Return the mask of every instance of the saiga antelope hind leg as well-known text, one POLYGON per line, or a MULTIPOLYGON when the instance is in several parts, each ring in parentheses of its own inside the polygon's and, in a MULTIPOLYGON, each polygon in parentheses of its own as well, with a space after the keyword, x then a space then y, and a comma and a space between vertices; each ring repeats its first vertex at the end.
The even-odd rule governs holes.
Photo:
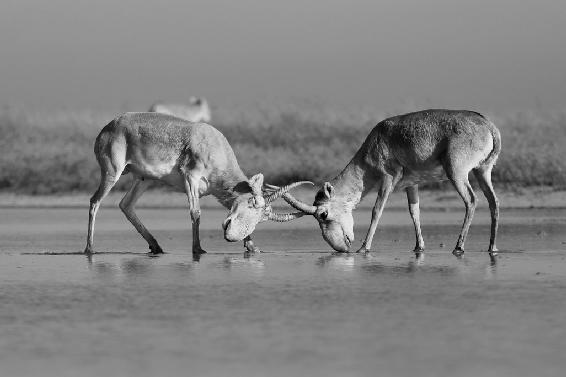
POLYGON ((408 201, 409 212, 414 225, 416 238, 416 244, 414 250, 414 252, 418 254, 424 252, 425 248, 424 241, 422 235, 420 221, 420 212, 418 190, 418 185, 414 185, 406 188, 407 199, 408 201))
POLYGON ((120 202, 119 206, 122 211, 135 228, 148 243, 151 254, 161 254, 164 252, 156 240, 153 236, 142 223, 135 213, 134 208, 135 205, 138 200, 145 191, 149 185, 149 181, 136 177, 129 190, 120 202))
POLYGON ((445 167, 446 173, 449 179, 454 186, 464 202, 465 206, 465 216, 461 231, 455 248, 453 251, 454 256, 461 257, 464 253, 464 245, 475 210, 476 204, 476 196, 469 182, 468 177, 469 171, 465 169, 459 168, 453 162, 448 161, 446 168, 445 167))
POLYGON ((87 239, 87 243, 84 252, 86 254, 90 254, 94 253, 93 244, 95 220, 101 202, 118 180, 120 177, 123 170, 123 166, 121 169, 117 169, 112 173, 101 168, 101 178, 99 187, 90 200, 89 219, 87 239))
POLYGON ((483 166, 473 170, 480 187, 485 196, 488 201, 491 215, 491 228, 489 248, 488 251, 493 256, 497 255, 496 238, 497 237, 499 213, 499 202, 495 194, 491 180, 491 174, 492 166, 483 166))

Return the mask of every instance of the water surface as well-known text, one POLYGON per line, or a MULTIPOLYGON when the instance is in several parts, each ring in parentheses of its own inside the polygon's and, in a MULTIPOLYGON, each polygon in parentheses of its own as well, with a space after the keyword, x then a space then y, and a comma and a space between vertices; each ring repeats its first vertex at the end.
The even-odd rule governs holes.
MULTIPOLYGON (((117 375, 138 376, 301 376, 562 376, 566 367, 566 210, 508 211, 503 215, 499 245, 503 251, 494 265, 483 250, 487 247, 489 222, 486 211, 479 211, 472 226, 465 257, 459 261, 449 253, 457 237, 463 212, 423 212, 423 230, 429 251, 421 261, 410 253, 415 241, 408 213, 387 210, 374 244, 375 251, 367 255, 332 254, 326 246, 314 221, 308 218, 285 224, 261 223, 256 232, 256 242, 267 252, 246 257, 240 243, 226 243, 218 226, 226 212, 204 209, 202 243, 209 252, 197 261, 191 257, 187 210, 140 210, 140 216, 169 253, 160 257, 148 257, 146 244, 117 209, 103 208, 98 219, 95 246, 100 253, 88 258, 80 254, 84 245, 87 212, 81 209, 0 209, 0 375, 83 376, 117 375)), ((362 239, 369 217, 367 210, 356 214, 356 239, 362 239)))

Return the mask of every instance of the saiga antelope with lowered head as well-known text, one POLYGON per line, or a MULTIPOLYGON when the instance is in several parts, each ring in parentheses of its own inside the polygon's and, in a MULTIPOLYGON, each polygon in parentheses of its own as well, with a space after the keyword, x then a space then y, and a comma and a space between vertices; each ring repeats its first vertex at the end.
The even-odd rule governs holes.
POLYGON ((232 242, 242 240, 246 249, 251 252, 259 250, 252 243, 251 234, 258 223, 265 220, 288 221, 303 215, 303 213, 279 214, 272 211, 270 203, 292 188, 305 182, 298 182, 284 187, 268 195, 263 196, 263 174, 257 174, 249 179, 241 171, 233 151, 225 137, 213 127, 204 123, 192 123, 172 116, 156 113, 127 113, 116 118, 103 128, 96 139, 94 150, 101 172, 100 186, 90 200, 88 233, 85 253, 92 253, 95 218, 101 202, 122 175, 130 172, 134 177, 132 186, 121 201, 119 205, 127 218, 148 243, 152 254, 163 253, 162 249, 134 212, 134 205, 152 180, 157 180, 187 194, 193 233, 192 253, 203 253, 199 237, 200 214, 199 197, 211 194, 231 212, 223 224, 225 239, 232 242))
POLYGON ((336 251, 348 251, 354 238, 352 210, 371 189, 377 187, 378 195, 373 209, 370 227, 359 251, 370 251, 376 228, 389 195, 395 187, 405 188, 408 200, 410 214, 415 227, 416 239, 415 252, 421 254, 425 247, 420 228, 418 189, 418 183, 441 181, 446 178, 450 180, 463 200, 466 208, 464 222, 453 254, 460 257, 464 252, 464 245, 476 205, 476 197, 468 179, 469 172, 473 171, 481 189, 488 200, 491 216, 490 255, 496 255, 496 238, 498 226, 499 206, 491 181, 491 172, 501 150, 500 133, 493 123, 477 112, 453 110, 426 110, 388 118, 379 123, 371 132, 348 165, 331 182, 326 182, 316 195, 313 205, 308 205, 287 194, 282 197, 295 208, 314 216, 318 221, 324 238, 336 251))

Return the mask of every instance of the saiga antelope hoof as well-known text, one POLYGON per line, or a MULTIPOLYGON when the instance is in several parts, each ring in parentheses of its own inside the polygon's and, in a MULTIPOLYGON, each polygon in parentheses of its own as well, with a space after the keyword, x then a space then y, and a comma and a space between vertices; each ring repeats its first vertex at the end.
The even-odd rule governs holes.
POLYGON ((453 250, 452 254, 458 258, 461 258, 463 256, 464 252, 464 250, 462 248, 458 247, 453 250))
POLYGON ((257 253, 263 253, 263 252, 259 247, 253 246, 255 247, 247 248, 246 249, 246 253, 254 254, 257 253))
POLYGON ((416 254, 424 253, 425 250, 424 247, 418 247, 418 246, 414 248, 413 252, 416 254))
POLYGON ((154 245, 156 246, 149 246, 150 251, 149 254, 154 255, 160 254, 164 254, 164 252, 160 246, 158 245, 154 245))
POLYGON ((498 255, 498 251, 497 247, 493 246, 495 247, 492 247, 489 251, 490 256, 496 256, 498 255))
POLYGON ((197 248, 193 248, 193 254, 198 254, 198 255, 202 254, 206 254, 208 252, 206 251, 200 247, 197 248))

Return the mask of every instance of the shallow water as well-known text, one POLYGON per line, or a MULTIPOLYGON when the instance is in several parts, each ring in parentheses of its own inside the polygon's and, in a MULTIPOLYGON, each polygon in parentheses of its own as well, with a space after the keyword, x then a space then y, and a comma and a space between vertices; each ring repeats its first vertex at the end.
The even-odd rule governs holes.
MULTIPOLYGON (((462 212, 422 212, 427 253, 421 262, 408 252, 414 245, 413 229, 406 211, 386 211, 374 244, 375 251, 367 255, 331 254, 312 218, 285 224, 260 224, 255 233, 257 244, 267 252, 246 257, 240 243, 225 243, 219 225, 226 212, 208 209, 203 210, 202 246, 210 251, 197 262, 191 257, 187 210, 140 210, 140 216, 169 254, 159 257, 146 256, 147 246, 117 209, 102 208, 95 237, 97 253, 91 259, 79 254, 84 246, 87 212, 83 209, 0 209, 0 371, 2 376, 97 376, 101 375, 162 376, 287 376, 292 375, 325 376, 563 376, 566 360, 566 210, 504 211, 498 247, 503 250, 494 265, 484 252, 488 239, 489 219, 484 210, 476 214, 463 260, 450 255, 464 214, 462 212)), ((370 215, 366 210, 356 214, 356 240, 362 239, 370 215)))

